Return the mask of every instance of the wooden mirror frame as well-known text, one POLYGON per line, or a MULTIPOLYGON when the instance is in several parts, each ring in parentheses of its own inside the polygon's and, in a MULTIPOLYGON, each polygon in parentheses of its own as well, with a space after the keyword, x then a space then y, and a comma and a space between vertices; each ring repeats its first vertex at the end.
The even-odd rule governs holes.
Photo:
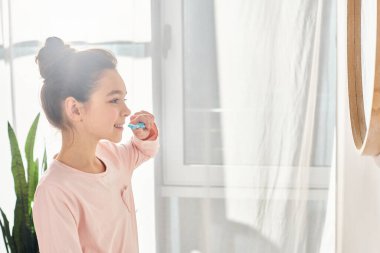
POLYGON ((373 97, 367 99, 372 99, 371 104, 371 110, 370 115, 365 115, 363 99, 362 76, 361 49, 361 0, 347 0, 348 5, 347 12, 347 48, 348 86, 349 102, 351 125, 352 133, 356 148, 363 155, 378 155, 380 152, 380 71, 380 11, 380 0, 377 0, 377 17, 376 44, 376 48, 373 97), (366 126, 366 117, 370 117, 369 127, 366 126))

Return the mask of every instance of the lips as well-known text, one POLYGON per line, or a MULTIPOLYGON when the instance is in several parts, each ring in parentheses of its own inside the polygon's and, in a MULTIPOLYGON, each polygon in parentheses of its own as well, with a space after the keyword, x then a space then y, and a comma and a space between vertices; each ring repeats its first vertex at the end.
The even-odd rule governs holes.
POLYGON ((119 128, 123 128, 123 125, 125 124, 115 124, 114 127, 119 128))

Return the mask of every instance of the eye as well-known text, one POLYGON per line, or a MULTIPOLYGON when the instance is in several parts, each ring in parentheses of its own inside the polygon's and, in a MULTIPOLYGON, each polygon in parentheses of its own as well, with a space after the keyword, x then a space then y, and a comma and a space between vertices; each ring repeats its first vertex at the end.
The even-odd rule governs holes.
POLYGON ((121 100, 117 98, 113 99, 109 102, 113 103, 117 103, 121 100))
POLYGON ((116 104, 121 102, 122 101, 126 102, 128 100, 126 98, 122 99, 117 98, 113 99, 109 102, 111 103, 115 103, 116 104))

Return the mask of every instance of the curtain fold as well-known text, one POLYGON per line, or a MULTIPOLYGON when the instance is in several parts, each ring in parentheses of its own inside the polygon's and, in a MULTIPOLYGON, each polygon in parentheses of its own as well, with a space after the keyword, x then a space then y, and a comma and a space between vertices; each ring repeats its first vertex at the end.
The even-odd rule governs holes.
POLYGON ((334 1, 321 0, 317 1, 263 1, 239 0, 237 1, 215 1, 215 17, 220 107, 225 109, 221 119, 223 148, 223 160, 226 166, 224 172, 226 190, 225 206, 227 219, 249 226, 253 230, 264 236, 266 243, 253 252, 309 252, 319 252, 324 227, 329 181, 329 174, 333 169, 332 159, 335 155, 332 140, 325 137, 334 135, 335 104, 328 99, 334 98, 335 75, 333 62, 335 58, 335 24, 334 1), (252 196, 244 201, 239 202, 229 193, 235 190, 237 174, 242 174, 251 181, 252 196))

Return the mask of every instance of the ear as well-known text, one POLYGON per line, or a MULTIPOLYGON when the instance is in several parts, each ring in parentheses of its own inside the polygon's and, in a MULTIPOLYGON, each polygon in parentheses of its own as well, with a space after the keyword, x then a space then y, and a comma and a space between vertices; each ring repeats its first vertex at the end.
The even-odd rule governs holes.
POLYGON ((82 116, 83 116, 82 110, 83 104, 72 97, 67 97, 64 101, 64 110, 67 117, 70 121, 74 122, 78 122, 82 120, 82 116))

